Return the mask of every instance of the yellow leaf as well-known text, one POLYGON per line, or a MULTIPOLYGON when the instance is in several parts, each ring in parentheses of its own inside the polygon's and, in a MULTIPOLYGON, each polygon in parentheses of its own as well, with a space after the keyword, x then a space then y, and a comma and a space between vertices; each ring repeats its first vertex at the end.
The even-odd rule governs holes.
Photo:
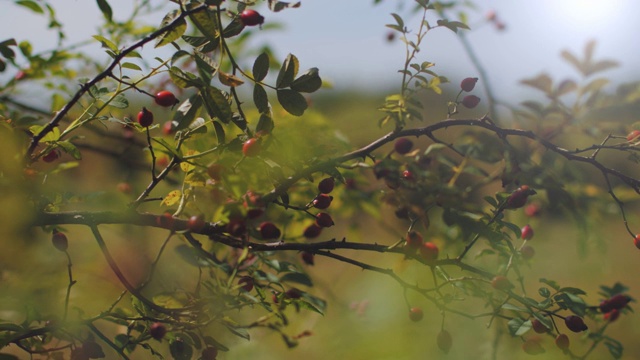
MULTIPOLYGON (((187 162, 182 162, 180 165, 181 169, 185 172, 189 172, 196 168, 195 167, 195 166, 187 162)), ((199 154, 199 152, 195 150, 188 150, 185 155, 188 156, 199 154)))
POLYGON ((167 194, 161 203, 161 205, 170 206, 174 205, 180 201, 181 195, 181 191, 179 190, 174 190, 167 194))

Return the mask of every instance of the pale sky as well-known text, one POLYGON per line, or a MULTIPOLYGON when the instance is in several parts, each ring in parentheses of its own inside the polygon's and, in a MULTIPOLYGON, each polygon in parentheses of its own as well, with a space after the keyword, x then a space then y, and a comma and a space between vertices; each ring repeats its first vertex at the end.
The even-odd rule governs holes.
MULTIPOLYGON (((632 0, 611 0, 606 2, 591 0, 539 0, 534 2, 515 0, 477 0, 477 10, 468 10, 473 31, 468 32, 468 38, 488 70, 489 78, 499 97, 506 100, 528 90, 517 83, 520 79, 532 76, 544 71, 556 76, 576 75, 559 57, 560 51, 565 48, 581 55, 584 44, 591 39, 597 39, 596 58, 606 57, 618 60, 623 67, 604 74, 621 81, 640 76, 640 42, 637 38, 640 28, 637 16, 640 12, 640 2, 632 0), (506 25, 506 30, 501 32, 489 24, 482 24, 483 16, 490 10, 495 10, 498 16, 506 25)), ((302 0, 302 7, 273 14, 263 7, 259 9, 268 22, 277 21, 285 24, 285 30, 265 32, 260 36, 268 39, 282 61, 289 51, 300 59, 302 70, 311 67, 318 67, 322 77, 341 89, 355 87, 370 89, 380 85, 397 86, 399 79, 396 71, 402 66, 404 59, 404 46, 400 41, 386 42, 386 34, 390 31, 383 25, 393 22, 390 12, 401 13, 410 29, 417 29, 419 18, 407 14, 414 1, 384 0, 381 5, 373 6, 373 0, 302 0)), ((417 60, 436 63, 435 71, 450 78, 455 87, 464 76, 478 76, 454 34, 446 29, 436 29, 429 34, 417 60)), ((50 48, 55 42, 54 34, 44 34, 46 20, 12 4, 7 0, 0 0, 3 10, 0 16, 0 41, 13 36, 19 41, 26 39, 32 41, 36 51, 50 48)), ((95 1, 83 0, 50 0, 65 25, 71 42, 85 39, 96 33, 95 27, 101 17, 95 1)), ((132 0, 109 0, 116 18, 122 17, 131 6, 132 0)), ((144 19, 152 24, 158 24, 164 13, 148 14, 144 19)), ((92 53, 101 54, 98 45, 88 48, 92 53)))

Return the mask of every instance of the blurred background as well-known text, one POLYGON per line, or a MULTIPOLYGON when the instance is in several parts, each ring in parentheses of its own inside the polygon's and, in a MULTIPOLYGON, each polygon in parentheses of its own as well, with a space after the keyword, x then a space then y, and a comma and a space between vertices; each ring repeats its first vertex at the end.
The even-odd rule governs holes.
MULTIPOLYGON (((453 348, 446 356, 434 344, 443 318, 430 304, 416 297, 408 299, 425 310, 425 320, 417 323, 409 321, 402 289, 388 278, 316 256, 317 264, 308 270, 316 282, 314 291, 330 303, 325 316, 302 312, 286 331, 292 334, 312 331, 312 336, 303 338, 296 349, 288 349, 276 333, 252 331, 252 341, 246 341, 221 333, 220 337, 232 350, 218 357, 222 359, 471 359, 491 359, 496 332, 505 331, 504 323, 496 320, 489 328, 488 317, 471 320, 449 315, 445 319, 445 326, 453 336, 453 348)), ((267 24, 280 24, 283 29, 259 32, 253 42, 268 42, 281 62, 291 52, 300 59, 302 69, 316 66, 329 86, 311 97, 313 107, 358 147, 385 133, 375 125, 381 114, 377 110, 386 95, 399 91, 401 78, 396 70, 404 66, 404 44, 383 25, 393 22, 391 12, 402 14, 409 29, 416 29, 418 18, 412 14, 413 1, 382 1, 375 6, 371 0, 303 0, 301 7, 276 13, 263 9, 267 24)), ((595 57, 617 60, 621 66, 603 74, 612 80, 609 90, 624 82, 640 78, 640 43, 637 39, 640 3, 632 0, 593 1, 577 0, 518 2, 507 0, 479 1, 467 10, 471 30, 465 37, 489 75, 486 79, 501 102, 517 105, 524 99, 544 97, 518 82, 544 72, 556 79, 577 77, 575 71, 561 59, 560 52, 565 48, 579 55, 589 40, 597 40, 595 57), (494 13, 498 22, 486 21, 494 13)), ((519 218, 520 222, 530 221, 536 230, 534 243, 537 255, 524 275, 531 279, 529 291, 535 294, 540 284, 535 283, 536 278, 552 278, 564 285, 586 289, 589 302, 598 302, 599 285, 612 286, 617 280, 629 286, 633 297, 640 298, 640 283, 635 276, 636 254, 618 214, 594 215, 589 221, 590 251, 578 251, 578 244, 585 233, 578 230, 572 220, 544 213, 535 219, 519 218)), ((437 73, 448 77, 452 83, 443 85, 445 93, 432 101, 441 105, 430 112, 433 120, 446 116, 444 100, 455 97, 461 78, 479 76, 477 70, 455 33, 444 29, 436 29, 428 34, 417 60, 434 62, 437 73)), ((10 11, 0 11, 0 39, 31 40, 35 52, 51 49, 57 41, 54 33, 46 31, 46 19, 13 5, 10 11)), ((93 0, 53 0, 52 4, 67 32, 66 44, 81 42, 93 35, 102 16, 93 0)), ((131 277, 150 262, 158 245, 133 229, 106 230, 106 235, 118 242, 118 256, 131 277), (136 254, 149 253, 143 262, 136 254)), ((76 273, 80 274, 78 288, 91 288, 94 283, 106 301, 93 303, 96 311, 110 303, 119 288, 106 266, 96 271, 99 255, 76 249, 76 273)), ((611 335, 621 340, 626 349, 623 359, 640 359, 640 346, 636 340, 640 334, 637 317, 632 314, 621 318, 611 325, 611 335)), ((362 242, 381 237, 395 239, 402 235, 400 223, 391 217, 381 225, 362 222, 365 217, 354 216, 352 225, 331 229, 336 236, 359 226, 369 230, 360 234, 362 242)), ((376 254, 365 254, 368 262, 393 269, 407 278, 430 276, 424 267, 376 254)), ((49 252, 42 250, 35 265, 61 274, 55 287, 61 292, 65 289, 64 261, 51 260, 49 252)), ((502 338, 496 359, 527 359, 517 339, 502 338)), ((120 182, 118 175, 106 171, 92 176, 100 181, 83 181, 82 191, 94 191, 104 182, 120 182)), ((551 335, 540 339, 547 352, 537 358, 552 359, 566 358, 555 348, 551 335)), ((130 12, 132 2, 125 0, 109 0, 116 20, 130 12)), ((87 54, 104 60, 106 56, 96 42, 83 47, 87 54)), ((166 11, 159 10, 141 17, 150 24, 159 24, 166 11)), ((579 333, 569 335, 579 354, 587 351, 579 333)), ((605 347, 601 345, 589 359, 610 359, 605 347)), ((30 89, 22 88, 22 99, 27 102, 38 103, 30 89)), ((164 274, 177 283, 196 274, 164 274)), ((91 241, 89 234, 81 231, 75 234, 89 246, 91 241)), ((640 224, 636 210, 628 214, 630 224, 640 224)), ((163 56, 148 46, 141 55, 163 56)), ((463 115, 480 116, 485 109, 481 107, 463 115)), ((125 195, 117 199, 105 197, 104 201, 125 203, 125 195)), ((54 294, 42 292, 42 301, 54 294)), ((482 313, 484 304, 473 304, 482 313)), ((15 248, 10 252, 17 255, 22 250, 15 248)))

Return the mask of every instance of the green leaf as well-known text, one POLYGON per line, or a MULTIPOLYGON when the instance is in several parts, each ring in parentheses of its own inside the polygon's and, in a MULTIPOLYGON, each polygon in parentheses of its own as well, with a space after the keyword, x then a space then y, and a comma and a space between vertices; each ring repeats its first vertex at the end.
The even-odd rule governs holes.
POLYGON ((124 94, 121 93, 117 95, 109 102, 109 106, 111 106, 120 109, 124 109, 128 107, 129 103, 127 99, 124 95, 124 94))
POLYGON ((134 351, 136 347, 137 344, 134 342, 134 338, 125 334, 119 334, 114 337, 114 342, 118 347, 122 348, 125 348, 126 351, 130 353, 134 351))
POLYGON ((280 277, 280 282, 292 282, 308 286, 313 286, 312 282, 310 278, 307 274, 294 272, 289 272, 291 273, 287 273, 280 277))
POLYGON ((203 134, 207 133, 206 123, 203 117, 198 117, 188 126, 189 130, 189 133, 194 134, 203 134))
POLYGON ((203 79, 204 79, 206 83, 210 83, 213 73, 218 69, 218 65, 214 62, 212 58, 196 50, 194 52, 196 65, 198 72, 203 79))
POLYGON ((600 286, 601 292, 598 293, 600 294, 607 298, 611 297, 618 294, 625 293, 629 291, 629 288, 623 284, 619 282, 616 282, 612 287, 604 286, 600 286))
POLYGON ((152 138, 153 141, 159 144, 163 147, 171 154, 179 158, 181 157, 181 154, 176 151, 175 147, 170 144, 165 140, 161 138, 153 137, 155 138, 152 138))
POLYGON ((586 295, 586 292, 581 289, 573 287, 564 287, 558 290, 560 292, 564 292, 569 293, 575 295, 586 295))
POLYGON ((124 68, 125 68, 133 70, 140 71, 142 70, 138 65, 130 62, 125 62, 120 65, 124 68))
POLYGON ((502 308, 506 310, 510 310, 520 312, 528 312, 528 310, 526 308, 520 307, 517 306, 509 303, 506 303, 502 305, 502 308))
POLYGON ((185 331, 185 334, 188 335, 192 343, 196 349, 201 349, 202 347, 202 343, 199 336, 194 332, 192 331, 185 331))
POLYGON ((404 24, 403 20, 399 15, 395 13, 391 13, 391 14, 394 18, 396 21, 398 28, 403 29, 405 27, 404 24))
POLYGON ((539 281, 550 286, 552 288, 557 291, 560 289, 560 285, 556 282, 552 280, 549 280, 544 278, 540 278, 539 281))
POLYGON ((170 352, 174 360, 191 360, 194 352, 193 347, 182 339, 178 338, 170 342, 170 352))
POLYGON ((554 299, 559 306, 564 309, 569 309, 574 313, 579 316, 585 316, 586 305, 583 299, 569 293, 561 293, 554 296, 554 299))
POLYGON ((217 121, 213 121, 213 124, 216 135, 216 140, 217 138, 218 145, 220 145, 224 144, 226 140, 225 137, 225 131, 222 125, 217 121))
POLYGON ((206 37, 202 36, 195 36, 183 35, 182 38, 183 40, 195 48, 203 52, 208 52, 212 50, 207 51, 201 50, 208 44, 210 44, 210 40, 206 37))
POLYGON ((11 46, 17 46, 17 42, 16 41, 14 38, 10 38, 10 39, 5 40, 1 42, 0 43, 0 48, 3 48, 11 46))
POLYGON ((82 157, 80 152, 75 145, 66 140, 64 141, 58 142, 57 144, 64 152, 69 154, 77 160, 80 160, 82 157))
POLYGON ((188 245, 184 244, 179 244, 175 249, 176 253, 186 262, 191 265, 198 267, 205 267, 210 266, 210 262, 208 260, 201 257, 196 249, 188 245))
POLYGON ((269 9, 275 12, 278 12, 284 9, 289 8, 296 8, 300 7, 300 2, 291 3, 279 1, 271 0, 269 0, 269 9))
POLYGON ((102 47, 111 50, 116 53, 118 52, 118 48, 117 47, 113 42, 106 38, 102 36, 98 35, 94 35, 93 38, 99 41, 102 45, 102 47))
POLYGON ((204 36, 212 43, 217 43, 218 41, 219 24, 218 24, 216 16, 211 12, 204 8, 203 10, 193 14, 190 14, 189 17, 193 23, 204 36))
POLYGON ((247 329, 244 328, 234 327, 230 325, 225 324, 228 330, 237 336, 238 336, 247 340, 250 340, 250 335, 247 329))
POLYGON ((229 348, 219 342, 210 336, 206 335, 208 336, 204 336, 203 339, 204 343, 210 346, 216 347, 218 350, 226 352, 229 351, 229 348))
POLYGON ((56 112, 63 108, 66 104, 67 103, 67 99, 60 94, 55 92, 52 96, 51 103, 51 110, 52 112, 56 112))
POLYGON ((253 91, 253 101, 256 106, 257 110, 261 113, 266 113, 269 111, 269 107, 268 96, 263 86, 257 83, 255 83, 253 91))
POLYGON ((236 18, 224 28, 223 33, 222 33, 224 38, 229 38, 237 35, 241 33, 244 28, 244 25, 240 19, 241 18, 236 18))
POLYGON ((605 340, 605 345, 614 359, 618 359, 622 358, 624 348, 622 344, 616 340, 609 338, 607 338, 606 342, 605 340))
POLYGON ((293 115, 300 116, 304 113, 308 106, 307 101, 299 92, 293 90, 287 89, 277 90, 277 98, 282 107, 288 112, 293 115))
POLYGON ((544 316, 539 313, 535 312, 532 315, 537 319, 546 327, 549 329, 553 329, 553 325, 549 317, 544 316))
POLYGON ((178 50, 172 55, 170 65, 172 66, 183 57, 187 56, 188 57, 192 56, 191 55, 189 52, 182 50, 178 50))
POLYGON ((256 82, 260 82, 265 78, 268 73, 269 69, 269 57, 267 53, 263 52, 258 56, 254 62, 252 70, 254 79, 256 82))
POLYGON ((289 86, 292 82, 297 74, 299 67, 299 63, 297 58, 293 54, 289 54, 283 63, 277 77, 276 84, 276 88, 284 88, 289 86))
POLYGON ((290 86, 292 90, 296 91, 301 92, 311 93, 317 91, 322 85, 322 81, 318 73, 318 68, 315 67, 310 69, 305 73, 293 81, 290 86))
POLYGON ((173 120, 177 122, 175 129, 176 131, 181 130, 187 128, 190 124, 196 117, 199 113, 202 106, 202 97, 198 94, 194 94, 180 105, 177 110, 173 120))
POLYGON ((436 143, 429 145, 429 146, 425 151, 423 154, 423 156, 427 156, 431 154, 432 153, 440 151, 446 148, 446 146, 445 144, 441 144, 436 143))
POLYGON ((532 327, 532 324, 530 320, 525 320, 516 331, 514 335, 517 336, 521 336, 528 332, 532 327))
POLYGON ((539 295, 545 298, 548 298, 551 294, 549 290, 545 287, 540 287, 538 291, 539 295))
POLYGON ((266 133, 271 133, 274 127, 274 123, 269 113, 262 113, 260 116, 258 123, 256 127, 256 132, 263 131, 268 132, 266 133))
POLYGON ((107 1, 105 0, 97 0, 98 7, 99 7, 103 15, 108 22, 112 22, 113 12, 111 7, 107 1))
POLYGON ((136 51, 130 51, 123 57, 127 58, 132 57, 136 58, 140 58, 141 59, 142 57, 140 53, 136 51))
MULTIPOLYGON (((157 48, 168 44, 176 40, 182 36, 185 32, 187 28, 187 24, 184 18, 181 18, 173 27, 166 32, 159 36, 156 41, 155 48, 157 48)), ((180 14, 180 10, 174 10, 165 15, 161 23, 161 28, 168 25, 178 18, 180 14)))
POLYGON ((171 309, 179 309, 185 306, 183 301, 175 296, 170 291, 165 293, 161 293, 153 296, 152 301, 160 306, 171 309))
POLYGON ((227 124, 231 121, 232 116, 232 112, 231 107, 227 99, 223 94, 222 91, 212 86, 208 86, 206 89, 206 93, 202 93, 202 97, 206 108, 210 117, 220 119, 221 122, 227 124))
POLYGON ((312 304, 308 302, 299 300, 295 303, 298 305, 302 308, 305 309, 310 310, 317 313, 321 315, 324 315, 323 311, 322 311, 318 308, 312 304))
POLYGON ((203 84, 197 79, 195 75, 188 73, 186 73, 176 66, 172 66, 170 69, 169 74, 173 82, 178 86, 182 88, 186 88, 190 87, 199 86, 203 84))
MULTIPOLYGON (((41 140, 43 142, 54 142, 58 140, 60 136, 60 130, 58 127, 54 127, 51 131, 46 134, 41 140)), ((38 125, 34 125, 30 127, 29 126, 29 131, 33 134, 38 134, 43 130, 44 126, 38 125)))
POLYGON ((44 14, 44 12, 40 5, 35 2, 36 1, 25 0, 15 1, 16 4, 27 8, 31 10, 36 13, 43 14, 44 14))
POLYGON ((508 328, 512 336, 519 336, 525 333, 530 330, 531 326, 531 322, 529 321, 525 321, 519 318, 512 318, 508 323, 508 328))
POLYGON ((22 41, 21 43, 20 41, 19 48, 20 50, 23 55, 28 58, 32 56, 31 55, 33 50, 31 43, 30 43, 27 41, 22 41))

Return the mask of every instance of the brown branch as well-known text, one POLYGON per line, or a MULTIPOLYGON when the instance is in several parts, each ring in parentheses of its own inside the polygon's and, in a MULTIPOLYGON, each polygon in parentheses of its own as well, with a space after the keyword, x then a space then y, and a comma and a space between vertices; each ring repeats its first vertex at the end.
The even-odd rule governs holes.
POLYGON ((32 137, 29 147, 26 153, 27 158, 29 158, 37 146, 40 140, 53 130, 79 100, 86 93, 95 85, 110 75, 120 61, 137 48, 139 48, 177 26, 186 17, 192 14, 206 9, 208 6, 203 4, 192 9, 184 11, 170 23, 148 35, 115 55, 109 66, 103 71, 88 82, 80 85, 80 89, 76 92, 72 98, 54 117, 40 132, 32 137))
POLYGON ((605 166, 591 157, 580 156, 568 150, 558 146, 528 130, 512 129, 503 128, 482 119, 446 119, 424 127, 391 132, 361 148, 338 157, 314 164, 285 179, 268 194, 264 196, 265 201, 270 201, 285 193, 289 188, 302 179, 310 177, 313 173, 334 167, 338 164, 360 158, 366 158, 372 152, 386 144, 400 137, 417 136, 427 136, 433 139, 434 132, 452 127, 477 127, 493 132, 500 137, 515 136, 527 138, 538 142, 550 151, 557 153, 568 160, 590 164, 599 170, 603 176, 611 175, 621 180, 640 194, 640 181, 614 169, 605 166))

